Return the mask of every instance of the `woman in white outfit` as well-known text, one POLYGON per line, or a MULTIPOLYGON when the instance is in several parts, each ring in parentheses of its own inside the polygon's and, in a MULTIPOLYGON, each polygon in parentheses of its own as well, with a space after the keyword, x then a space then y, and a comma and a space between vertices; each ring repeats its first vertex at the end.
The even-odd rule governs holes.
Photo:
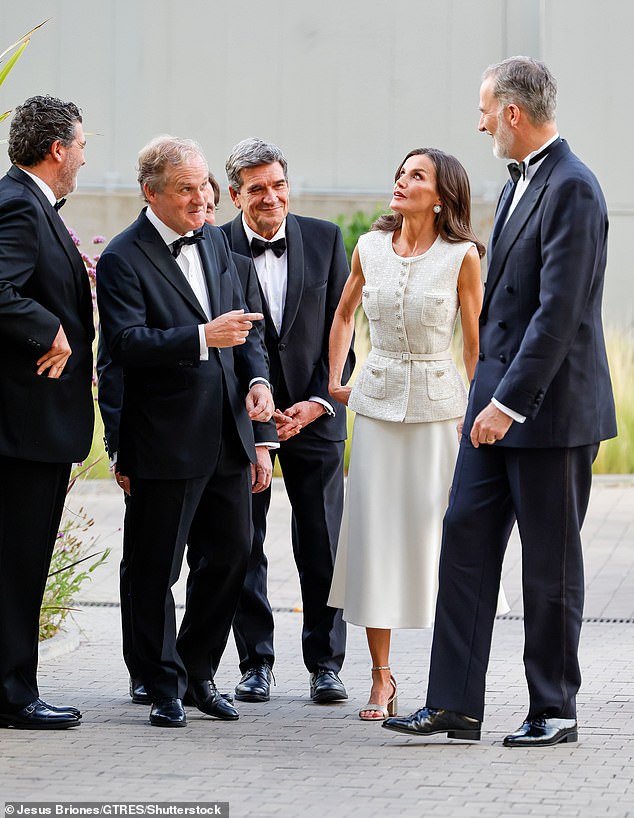
POLYGON ((457 450, 456 427, 466 408, 466 389, 449 352, 454 326, 460 307, 464 367, 471 382, 478 357, 478 319, 482 302, 480 259, 485 251, 471 229, 469 183, 465 170, 454 157, 435 149, 411 150, 396 172, 390 215, 380 217, 369 233, 361 236, 352 256, 352 270, 338 306, 330 335, 330 395, 356 412, 344 511, 329 605, 343 609, 344 620, 365 627, 372 660, 372 686, 368 703, 358 714, 364 720, 382 720, 396 711, 396 684, 388 664, 392 628, 421 628, 433 624, 441 532, 457 450), (342 372, 353 331, 355 311, 361 301, 369 322, 372 349, 352 388, 340 385, 342 372))

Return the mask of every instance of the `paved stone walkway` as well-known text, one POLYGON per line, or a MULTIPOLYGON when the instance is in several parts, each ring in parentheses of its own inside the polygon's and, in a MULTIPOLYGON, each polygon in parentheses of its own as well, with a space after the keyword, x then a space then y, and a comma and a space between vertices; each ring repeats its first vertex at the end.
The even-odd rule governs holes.
MULTIPOLYGON (((316 706, 308 699, 308 679, 300 658, 301 615, 293 610, 299 603, 298 583, 290 554, 288 509, 282 485, 275 485, 269 552, 272 600, 277 610, 277 687, 269 704, 239 704, 241 719, 233 723, 215 722, 190 709, 186 729, 162 731, 149 726, 147 708, 131 704, 126 695, 127 677, 121 660, 116 578, 122 507, 117 488, 107 482, 88 482, 76 487, 68 500, 75 508, 82 504, 96 521, 94 529, 103 543, 113 546, 112 557, 81 595, 83 604, 66 643, 80 642, 74 651, 63 653, 64 640, 57 641, 41 660, 40 678, 43 698, 80 705, 85 714, 82 727, 65 732, 0 731, 0 799, 42 801, 229 801, 231 818, 250 816, 373 818, 380 816, 634 816, 634 481, 604 478, 596 480, 584 534, 588 592, 581 651, 584 682, 579 698, 580 742, 539 751, 502 748, 502 737, 521 723, 527 702, 521 660, 522 634, 518 539, 511 540, 503 580, 512 612, 496 623, 488 686, 487 714, 481 743, 455 742, 440 736, 427 740, 407 739, 358 720, 356 713, 369 691, 369 660, 362 629, 350 628, 348 655, 342 674, 351 697, 347 704, 316 706)), ((399 712, 410 712, 423 702, 431 633, 427 631, 398 631, 394 637, 392 666, 399 682, 399 712)), ((231 689, 238 679, 235 650, 231 642, 218 675, 220 689, 231 689)))

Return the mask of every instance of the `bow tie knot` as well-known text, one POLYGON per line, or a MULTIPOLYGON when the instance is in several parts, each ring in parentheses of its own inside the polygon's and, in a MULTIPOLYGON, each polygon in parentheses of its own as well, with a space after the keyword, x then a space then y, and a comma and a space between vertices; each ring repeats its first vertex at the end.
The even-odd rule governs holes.
POLYGON ((171 252, 174 258, 177 258, 180 253, 183 246, 188 245, 195 244, 203 240, 204 236, 201 229, 190 236, 184 236, 177 239, 170 245, 171 252))
POLYGON ((55 211, 59 211, 65 204, 67 199, 63 198, 57 201, 56 201, 53 207, 55 211))
POLYGON ((525 178, 526 169, 525 168, 524 162, 512 162, 507 165, 508 172, 514 184, 517 184, 518 181, 525 178))
POLYGON ((254 258, 264 253, 267 249, 272 251, 275 255, 278 258, 282 256, 286 250, 286 239, 283 237, 273 242, 266 241, 253 237, 250 243, 251 252, 254 258))
POLYGON ((556 146, 562 141, 559 139, 546 146, 543 150, 531 157, 529 161, 515 162, 510 162, 507 166, 510 176, 514 184, 517 184, 520 178, 525 179, 528 167, 540 161, 556 146))

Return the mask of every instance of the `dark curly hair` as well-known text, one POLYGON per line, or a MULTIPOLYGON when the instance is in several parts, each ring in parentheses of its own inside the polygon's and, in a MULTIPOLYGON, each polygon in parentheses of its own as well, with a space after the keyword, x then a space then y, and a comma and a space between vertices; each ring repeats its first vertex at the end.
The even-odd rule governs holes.
MULTIPOLYGON (((484 246, 475 235, 471 226, 470 187, 467 173, 459 161, 454 156, 433 148, 421 148, 410 151, 400 164, 395 174, 395 182, 398 178, 406 160, 415 155, 427 155, 436 169, 436 187, 442 203, 442 208, 435 218, 436 228, 443 239, 451 243, 471 241, 475 244, 481 259, 485 253, 484 246)), ((380 216, 374 223, 371 229, 392 232, 401 228, 403 217, 399 212, 380 216)))
POLYGON ((66 102, 51 96, 33 96, 15 109, 10 128, 8 143, 8 154, 12 163, 31 168, 43 161, 49 152, 53 142, 58 141, 66 147, 71 144, 75 136, 75 125, 82 122, 80 109, 73 102, 66 102))

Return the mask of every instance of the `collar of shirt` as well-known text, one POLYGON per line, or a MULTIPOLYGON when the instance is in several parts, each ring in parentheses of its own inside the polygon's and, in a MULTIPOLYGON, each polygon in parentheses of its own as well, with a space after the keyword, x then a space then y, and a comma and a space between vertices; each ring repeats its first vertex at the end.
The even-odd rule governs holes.
MULTIPOLYGON (((159 218, 154 212, 148 204, 146 211, 146 215, 151 224, 156 228, 160 235, 167 245, 171 245, 176 240, 182 236, 159 219, 159 218)), ((193 235, 194 230, 191 230, 182 235, 189 236, 193 235)))
POLYGON ((549 145, 560 138, 559 133, 556 134, 535 150, 527 155, 524 160, 526 170, 525 173, 525 181, 528 182, 533 176, 546 158, 546 156, 533 164, 532 165, 528 164, 533 156, 537 155, 549 145))
POLYGON ((54 206, 57 200, 53 192, 46 182, 44 182, 41 178, 27 170, 26 168, 19 166, 22 171, 34 181, 46 197, 50 204, 54 206))
POLYGON ((263 241, 268 241, 272 242, 284 237, 285 237, 285 231, 286 219, 284 219, 278 230, 271 239, 266 239, 262 236, 258 234, 249 227, 243 212, 242 217, 242 222, 249 246, 253 237, 257 238, 263 241))

